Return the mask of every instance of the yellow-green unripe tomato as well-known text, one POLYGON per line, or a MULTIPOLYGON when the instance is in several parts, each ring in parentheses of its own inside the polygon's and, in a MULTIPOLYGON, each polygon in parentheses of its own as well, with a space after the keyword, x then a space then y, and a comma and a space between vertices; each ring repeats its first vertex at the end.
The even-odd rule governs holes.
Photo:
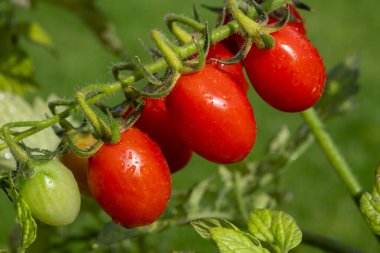
POLYGON ((79 188, 71 171, 61 163, 55 160, 51 160, 46 163, 38 164, 31 166, 34 171, 33 176, 21 178, 19 188, 20 194, 29 206, 34 217, 44 223, 55 226, 60 226, 72 223, 76 218, 79 212, 81 201, 79 188))

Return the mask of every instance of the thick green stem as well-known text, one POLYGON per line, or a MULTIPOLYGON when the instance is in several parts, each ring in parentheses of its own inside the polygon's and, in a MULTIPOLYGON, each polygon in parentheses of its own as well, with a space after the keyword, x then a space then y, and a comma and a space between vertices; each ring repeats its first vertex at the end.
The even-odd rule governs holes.
MULTIPOLYGON (((322 122, 313 107, 301 113, 302 117, 308 125, 316 139, 319 144, 330 162, 344 184, 350 193, 358 208, 360 209, 360 199, 363 193, 362 187, 353 173, 351 169, 342 155, 331 138, 329 134, 325 131, 324 126, 322 122)), ((380 242, 380 236, 374 234, 378 242, 380 242)))
POLYGON ((327 252, 336 253, 363 253, 363 252, 341 242, 328 237, 323 236, 312 233, 306 231, 302 231, 303 237, 302 242, 304 243, 323 250, 327 252))
POLYGON ((346 187, 350 193, 356 204, 359 205, 359 199, 363 192, 362 187, 353 173, 351 169, 328 133, 325 131, 324 126, 322 122, 313 107, 301 113, 302 117, 308 125, 322 149, 325 154, 335 170, 346 187))

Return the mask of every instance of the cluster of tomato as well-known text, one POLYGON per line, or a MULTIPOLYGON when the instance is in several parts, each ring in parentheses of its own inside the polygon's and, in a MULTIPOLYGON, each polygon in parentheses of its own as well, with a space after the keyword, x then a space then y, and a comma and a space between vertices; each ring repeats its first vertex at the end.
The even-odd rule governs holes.
MULTIPOLYGON (((136 124, 122 133, 120 142, 116 144, 104 144, 93 157, 81 161, 89 170, 81 173, 74 173, 79 180, 82 191, 89 192, 114 221, 126 227, 134 227, 149 224, 158 219, 167 207, 171 193, 171 174, 183 168, 190 160, 193 152, 212 162, 224 164, 237 162, 243 160, 253 147, 256 136, 256 124, 252 107, 246 95, 249 86, 244 76, 243 66, 257 94, 270 105, 279 110, 289 112, 303 111, 316 103, 322 93, 326 79, 324 65, 317 51, 305 36, 306 32, 301 18, 294 7, 290 8, 295 19, 277 32, 271 34, 275 40, 275 46, 269 50, 261 50, 253 46, 241 64, 225 65, 212 59, 228 59, 234 56, 233 52, 242 42, 240 35, 234 35, 226 40, 211 46, 205 67, 200 72, 182 75, 169 95, 161 99, 146 99, 143 111, 136 124)), ((63 162, 72 168, 73 157, 68 159, 63 157, 63 162)))

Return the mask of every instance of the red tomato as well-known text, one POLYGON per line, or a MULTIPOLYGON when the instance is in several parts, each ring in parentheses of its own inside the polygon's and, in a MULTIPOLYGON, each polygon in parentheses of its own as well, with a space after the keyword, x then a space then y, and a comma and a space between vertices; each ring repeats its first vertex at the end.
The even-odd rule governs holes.
POLYGON ((206 64, 204 68, 199 72, 181 76, 177 82, 175 87, 166 99, 166 103, 170 121, 174 127, 178 135, 198 154, 210 161, 218 163, 232 163, 240 161, 245 158, 253 146, 256 135, 256 126, 253 111, 246 96, 235 80, 225 73, 219 70, 210 64, 206 64))
POLYGON ((252 48, 243 62, 250 80, 253 86, 262 99, 275 108, 282 111, 291 112, 298 112, 307 109, 315 104, 322 94, 326 80, 325 68, 322 59, 317 50, 310 42, 307 38, 289 26, 286 26, 278 32, 272 34, 276 41, 274 48, 267 50, 260 50, 255 47, 252 48))
MULTIPOLYGON (((240 62, 236 64, 225 64, 219 63, 215 61, 209 61, 209 63, 213 65, 220 70, 230 75, 241 87, 246 94, 248 91, 249 86, 245 78, 243 71, 242 65, 240 62)), ((233 57, 234 55, 221 43, 216 43, 210 47, 209 54, 208 52, 207 59, 210 60, 211 58, 218 59, 229 59, 233 57)))
MULTIPOLYGON (((234 54, 236 54, 239 50, 244 41, 243 37, 238 33, 233 34, 233 35, 222 41, 223 45, 234 54)), ((295 17, 296 21, 292 22, 288 22, 287 25, 292 27, 296 29, 300 34, 306 35, 307 31, 304 25, 304 21, 301 16, 297 10, 294 5, 289 5, 289 9, 290 9, 292 15, 295 17)), ((232 16, 228 12, 225 19, 224 24, 226 24, 232 20, 232 16)), ((269 24, 271 24, 277 22, 277 21, 274 17, 269 17, 268 25, 269 24)))
POLYGON ((169 118, 166 110, 165 99, 146 99, 146 103, 142 113, 139 119, 134 126, 146 133, 159 145, 167 161, 171 172, 173 173, 183 168, 190 161, 192 154, 191 149, 178 137, 169 121, 169 118))
MULTIPOLYGON (((296 6, 290 5, 289 4, 289 8, 291 13, 296 20, 292 22, 288 22, 287 25, 293 27, 295 30, 304 35, 306 35, 307 32, 305 27, 304 25, 304 21, 299 13, 295 7, 296 6)), ((270 17, 269 20, 268 24, 274 23, 278 21, 274 18, 270 17)))
POLYGON ((92 194, 101 207, 110 215, 115 222, 120 224, 125 227, 135 227, 150 224, 159 218, 166 208, 170 198, 171 192, 171 174, 165 159, 158 145, 150 139, 147 135, 136 128, 132 127, 122 133, 120 142, 116 144, 104 144, 94 156, 90 157, 89 161, 88 180, 89 186, 92 194))

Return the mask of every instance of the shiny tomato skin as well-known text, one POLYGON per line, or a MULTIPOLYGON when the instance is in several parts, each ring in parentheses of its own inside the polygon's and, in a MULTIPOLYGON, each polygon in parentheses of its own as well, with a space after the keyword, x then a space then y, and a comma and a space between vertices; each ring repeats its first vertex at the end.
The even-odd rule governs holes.
POLYGON ((322 59, 317 50, 310 42, 307 38, 289 26, 286 26, 279 31, 272 34, 276 41, 274 47, 269 50, 260 50, 255 47, 252 48, 243 62, 252 85, 261 98, 273 107, 281 111, 290 112, 297 112, 305 110, 314 105, 318 100, 322 94, 326 80, 325 68, 322 59))
POLYGON ((234 57, 234 53, 233 55, 222 43, 217 43, 213 45, 212 45, 207 56, 208 63, 212 64, 213 65, 221 71, 226 73, 239 84, 244 92, 247 93, 248 91, 249 85, 244 75, 243 70, 242 64, 240 62, 235 64, 225 64, 214 61, 210 61, 210 59, 212 59, 225 60, 234 57))
POLYGON ((132 127, 122 132, 120 142, 116 144, 105 144, 100 148, 96 154, 89 159, 88 181, 91 193, 103 210, 111 216, 114 222, 119 223, 123 226, 130 228, 150 224, 157 220, 165 210, 169 201, 171 193, 171 174, 165 159, 158 145, 153 141, 144 133, 136 128, 132 127))
MULTIPOLYGON (((243 37, 238 33, 236 33, 223 40, 222 43, 228 50, 234 54, 238 52, 244 41, 243 37)), ((305 27, 303 18, 302 17, 299 13, 294 5, 289 5, 289 8, 291 13, 295 19, 295 21, 288 22, 287 25, 292 27, 300 33, 304 35, 306 35, 307 31, 305 27)), ((233 20, 232 15, 228 13, 227 13, 224 24, 226 24, 231 21, 233 20)), ((269 17, 268 24, 272 24, 276 22, 278 22, 278 20, 270 16, 269 17)))
MULTIPOLYGON (((303 19, 297 10, 295 6, 291 5, 289 5, 289 8, 292 15, 295 19, 293 22, 293 20, 287 23, 287 26, 293 27, 295 30, 303 35, 306 35, 307 33, 304 23, 304 21, 303 19)), ((278 20, 272 17, 269 17, 268 25, 273 23, 278 22, 278 20)))
POLYGON ((170 121, 173 125, 177 133, 190 147, 195 152, 206 159, 213 162, 223 164, 232 163, 240 161, 246 157, 253 146, 256 135, 256 125, 253 110, 247 98, 242 90, 236 82, 227 74, 219 70, 210 64, 206 64, 204 68, 199 72, 190 74, 182 75, 177 82, 175 87, 166 99, 166 103, 170 121))
POLYGON ((142 113, 140 117, 134 126, 146 133, 159 145, 168 163, 171 173, 177 172, 188 164, 192 156, 192 150, 178 137, 169 121, 169 116, 168 116, 165 104, 165 98, 159 99, 147 99, 142 113))

